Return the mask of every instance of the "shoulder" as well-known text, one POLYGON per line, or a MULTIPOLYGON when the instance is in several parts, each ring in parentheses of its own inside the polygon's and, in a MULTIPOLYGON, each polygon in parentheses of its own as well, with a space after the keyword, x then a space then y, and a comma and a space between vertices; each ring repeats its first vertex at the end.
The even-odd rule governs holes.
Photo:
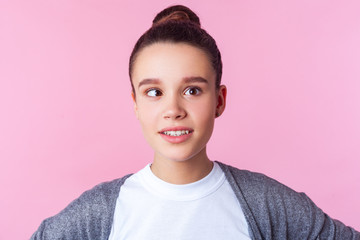
POLYGON ((299 236, 304 237, 303 239, 312 238, 308 235, 315 226, 319 232, 325 217, 322 211, 314 205, 308 197, 303 193, 299 193, 293 190, 281 183, 263 174, 240 169, 224 164, 220 164, 242 207, 255 235, 269 237, 276 231, 279 236, 284 238, 289 237, 292 239, 299 239, 299 236), (273 226, 282 226, 275 228, 273 226))
MULTIPOLYGON (((303 205, 303 207, 308 204, 309 199, 304 193, 298 192, 290 188, 274 179, 267 176, 265 174, 243 170, 221 163, 219 163, 224 172, 226 177, 230 184, 233 188, 236 194, 239 194, 239 196, 248 200, 256 199, 257 207, 261 203, 267 204, 267 207, 274 204, 279 205, 287 205, 293 206, 296 202, 295 206, 303 205)), ((252 201, 248 201, 248 204, 252 205, 252 201)))
POLYGON ((121 178, 115 179, 111 181, 104 182, 97 185, 91 189, 84 192, 77 200, 78 201, 82 204, 86 204, 95 206, 100 205, 107 205, 104 203, 107 203, 112 201, 118 196, 120 188, 123 184, 127 178, 131 176, 131 174, 130 174, 121 178))
POLYGON ((130 175, 123 176, 124 177, 110 181, 101 183, 97 185, 91 189, 86 191, 80 195, 80 197, 76 199, 67 206, 63 211, 72 211, 75 215, 79 215, 79 217, 85 217, 78 214, 88 211, 93 216, 95 215, 102 216, 104 212, 111 211, 115 204, 120 190, 121 186, 130 175))
POLYGON ((276 180, 265 175, 265 174, 239 169, 235 167, 218 162, 220 166, 224 172, 228 180, 231 185, 236 185, 240 187, 242 191, 244 191, 255 194, 261 194, 265 192, 272 191, 278 191, 282 192, 283 191, 288 192, 288 191, 292 192, 294 191, 276 180))
POLYGON ((241 170, 237 168, 221 163, 219 164, 224 172, 226 177, 233 189, 235 193, 241 200, 246 201, 250 208, 253 204, 257 204, 252 207, 260 208, 258 207, 264 207, 267 211, 267 208, 272 207, 276 207, 272 205, 289 205, 291 206, 295 204, 296 206, 303 205, 303 207, 308 204, 308 200, 307 196, 303 193, 297 192, 276 180, 265 175, 260 173, 253 172, 246 170, 241 170))
POLYGON ((353 229, 336 220, 332 219, 318 207, 314 203, 305 193, 297 192, 281 183, 263 174, 239 169, 222 163, 218 163, 224 172, 238 199, 254 235, 260 238, 271 239, 315 239, 319 237, 326 239, 360 239, 360 234, 353 229))
POLYGON ((58 214, 43 221, 38 230, 33 235, 31 239, 107 239, 111 227, 114 209, 115 209, 116 202, 121 186, 130 175, 127 175, 121 178, 99 184, 87 191, 86 191, 73 201, 63 210, 58 214))
POLYGON ((311 218, 314 214, 319 218, 323 218, 323 212, 315 206, 308 196, 304 193, 296 191, 281 183, 274 179, 269 177, 264 174, 239 169, 228 165, 222 164, 222 168, 229 182, 238 198, 245 203, 250 208, 253 213, 260 213, 263 217, 265 213, 271 218, 273 214, 279 221, 279 217, 290 218, 298 219, 298 220, 311 218))

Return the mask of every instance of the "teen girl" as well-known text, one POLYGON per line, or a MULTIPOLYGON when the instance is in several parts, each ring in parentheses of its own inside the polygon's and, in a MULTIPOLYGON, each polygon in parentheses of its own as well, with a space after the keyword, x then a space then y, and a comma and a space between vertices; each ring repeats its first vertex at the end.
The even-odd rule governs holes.
POLYGON ((222 65, 220 53, 213 38, 201 28, 199 18, 189 9, 183 6, 173 6, 162 11, 155 17, 152 27, 140 37, 131 55, 129 69, 136 115, 140 122, 146 139, 154 150, 154 161, 138 172, 113 181, 101 184, 83 194, 57 215, 45 220, 31 239, 133 239, 138 240, 147 239, 224 239, 228 240, 237 239, 360 239, 360 233, 327 216, 304 193, 298 193, 263 175, 237 169, 209 159, 206 152, 206 146, 212 134, 214 119, 224 112, 226 100, 226 87, 221 85, 222 65))

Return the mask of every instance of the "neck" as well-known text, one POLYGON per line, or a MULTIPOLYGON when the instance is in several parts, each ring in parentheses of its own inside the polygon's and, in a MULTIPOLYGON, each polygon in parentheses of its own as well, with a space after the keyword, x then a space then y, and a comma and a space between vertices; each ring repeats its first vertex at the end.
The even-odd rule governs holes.
POLYGON ((209 160, 205 152, 205 155, 191 158, 191 159, 179 161, 171 160, 155 156, 153 163, 151 167, 152 172, 159 178, 169 183, 176 184, 186 184, 194 182, 199 180, 203 178, 208 175, 211 171, 213 167, 213 163, 209 160))

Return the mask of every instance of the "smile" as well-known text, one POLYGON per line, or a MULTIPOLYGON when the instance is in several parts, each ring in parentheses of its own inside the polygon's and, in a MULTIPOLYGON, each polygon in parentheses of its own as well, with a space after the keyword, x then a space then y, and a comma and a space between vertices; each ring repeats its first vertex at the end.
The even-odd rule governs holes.
POLYGON ((185 142, 189 139, 190 139, 194 131, 193 129, 186 127, 180 126, 176 126, 178 127, 173 127, 165 128, 160 131, 159 132, 160 136, 166 141, 173 144, 177 144, 185 142))
POLYGON ((186 135, 190 133, 192 131, 186 130, 183 130, 179 131, 167 131, 161 132, 164 134, 170 136, 175 136, 173 137, 179 136, 186 135))

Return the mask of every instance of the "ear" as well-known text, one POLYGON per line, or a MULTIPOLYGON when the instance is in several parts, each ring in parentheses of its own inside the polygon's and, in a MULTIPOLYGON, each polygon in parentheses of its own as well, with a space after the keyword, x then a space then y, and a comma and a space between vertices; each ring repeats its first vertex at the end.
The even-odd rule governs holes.
POLYGON ((217 91, 217 100, 216 113, 216 117, 218 117, 224 112, 226 104, 227 89, 225 85, 221 85, 217 91))
POLYGON ((137 120, 139 118, 138 115, 138 107, 137 106, 135 93, 132 91, 131 94, 134 104, 134 111, 136 115, 137 120))

